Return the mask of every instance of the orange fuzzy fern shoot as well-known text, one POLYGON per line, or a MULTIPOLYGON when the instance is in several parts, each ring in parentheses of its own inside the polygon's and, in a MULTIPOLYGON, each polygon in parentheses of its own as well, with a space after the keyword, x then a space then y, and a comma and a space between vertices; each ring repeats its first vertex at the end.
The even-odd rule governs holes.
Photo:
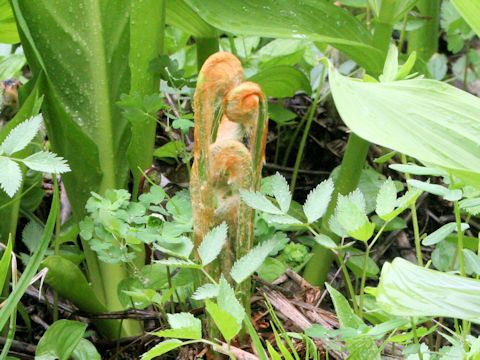
POLYGON ((240 201, 239 189, 258 190, 261 178, 261 170, 264 157, 268 117, 265 97, 258 85, 250 82, 242 82, 243 70, 240 61, 234 56, 225 52, 219 52, 208 58, 200 72, 194 98, 195 121, 194 138, 194 161, 191 178, 191 193, 194 212, 194 243, 198 247, 206 233, 213 227, 225 221, 229 228, 229 238, 219 260, 207 269, 217 279, 221 271, 227 276, 234 261, 248 252, 252 246, 253 238, 254 212, 240 201))

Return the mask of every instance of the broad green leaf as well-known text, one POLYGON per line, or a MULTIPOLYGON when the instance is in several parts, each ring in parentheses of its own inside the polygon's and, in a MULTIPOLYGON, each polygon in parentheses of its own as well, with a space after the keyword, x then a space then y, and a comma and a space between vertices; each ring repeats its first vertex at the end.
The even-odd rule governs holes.
POLYGON ((341 327, 347 327, 357 329, 362 325, 364 325, 363 321, 354 313, 347 300, 339 291, 335 289, 327 283, 324 283, 329 293, 334 305, 336 314, 340 323, 341 327))
POLYGON ((62 360, 68 360, 79 343, 83 336, 87 327, 87 324, 76 321, 62 319, 57 321, 51 326, 47 330, 39 341, 35 354, 35 359, 42 360, 53 360, 57 359, 62 360))
POLYGON ((233 289, 222 274, 219 284, 217 302, 219 307, 228 312, 233 316, 239 325, 241 325, 246 315, 245 310, 236 297, 233 289))
POLYGON ((432 194, 440 196, 449 201, 456 201, 462 198, 462 190, 458 189, 451 190, 443 186, 420 181, 415 179, 410 179, 406 181, 410 185, 414 187, 432 194))
POLYGON ((368 83, 345 77, 334 70, 330 70, 330 83, 336 106, 343 120, 357 135, 369 141, 392 149, 416 158, 428 166, 444 168, 473 185, 480 186, 480 151, 477 144, 480 137, 479 123, 480 99, 454 87, 438 81, 419 78, 385 83, 368 83))
POLYGON ((272 190, 273 194, 279 205, 283 213, 287 213, 290 207, 291 202, 292 198, 292 194, 290 192, 289 185, 285 178, 277 172, 272 178, 272 190))
POLYGON ((269 200, 265 196, 259 192, 251 192, 243 190, 240 190, 240 194, 242 199, 246 204, 254 209, 265 212, 270 214, 283 215, 283 211, 278 208, 269 200))
MULTIPOLYGON (((457 229, 457 224, 454 222, 450 222, 452 223, 445 224, 422 240, 422 244, 426 246, 430 246, 438 243, 442 241, 457 229)), ((462 231, 468 230, 469 226, 469 225, 465 223, 461 223, 462 231)))
POLYGON ((11 259, 13 243, 11 236, 10 237, 6 246, 3 251, 2 258, 1 256, 0 263, 0 288, 4 288, 6 277, 7 279, 7 274, 9 274, 9 268, 11 259))
POLYGON ((158 158, 171 158, 178 159, 180 154, 185 150, 185 144, 181 141, 171 141, 156 149, 153 153, 154 156, 158 158))
POLYGON ((5 43, 12 44, 19 43, 20 41, 16 25, 14 16, 8 0, 0 0, 0 43, 5 43))
POLYGON ((54 255, 46 258, 42 263, 42 267, 48 268, 48 272, 46 277, 45 282, 56 290, 60 296, 67 298, 81 310, 93 313, 106 311, 106 308, 100 303, 85 277, 79 268, 72 262, 60 256, 54 255), (71 284, 75 284, 75 286, 71 286, 71 284))
POLYGON ((130 127, 127 120, 121 116, 121 110, 117 103, 122 93, 128 93, 130 88, 129 51, 129 30, 130 2, 125 0, 84 0, 76 1, 48 0, 28 1, 12 0, 11 4, 23 38, 22 44, 30 67, 34 75, 42 74, 41 91, 46 94, 43 111, 49 139, 55 152, 67 160, 72 170, 63 177, 72 207, 77 219, 84 216, 84 206, 92 190, 101 194, 108 188, 120 188, 125 186, 129 175, 126 153, 130 138, 130 127))
POLYGON ((381 309, 393 315, 411 317, 446 317, 464 319, 480 324, 480 281, 420 267, 400 258, 396 258, 392 263, 384 263, 377 291, 377 303, 381 309))
POLYGON ((219 290, 218 285, 212 284, 207 283, 196 289, 192 296, 192 299, 197 300, 203 300, 217 297, 218 295, 219 290))
POLYGON ((94 345, 89 341, 86 339, 82 338, 75 348, 71 356, 73 360, 101 360, 101 357, 94 345))
POLYGON ((67 163, 66 160, 61 157, 59 157, 55 154, 48 152, 41 151, 33 154, 26 158, 21 160, 28 168, 38 171, 43 172, 60 174, 61 173, 69 172, 70 168, 67 163))
POLYGON ((52 204, 42 236, 41 240, 35 252, 31 257, 29 262, 23 272, 15 288, 10 294, 6 300, 6 304, 0 309, 0 328, 3 328, 12 314, 17 309, 17 305, 26 290, 30 284, 31 279, 34 277, 42 261, 49 246, 52 237, 58 210, 59 194, 57 188, 55 188, 52 199, 52 204))
POLYGON ((162 342, 158 344, 154 347, 142 355, 141 360, 152 360, 168 352, 184 345, 184 342, 181 341, 177 339, 170 339, 162 342))
POLYGON ((167 23, 179 28, 188 33, 200 38, 210 38, 218 36, 217 30, 206 22, 183 0, 166 0, 166 10, 167 14, 166 19, 167 23))
POLYGON ((389 178, 384 182, 377 195, 376 202, 376 212, 379 216, 379 217, 383 219, 383 216, 390 213, 395 209, 397 197, 397 190, 394 182, 389 178))
POLYGON ((205 303, 206 303, 206 309, 207 313, 211 316, 215 324, 220 331, 226 341, 229 342, 238 334, 241 329, 241 325, 239 325, 235 318, 228 312, 219 307, 218 305, 211 301, 207 299, 205 303))
POLYGON ((253 0, 231 0, 227 2, 212 0, 185 0, 206 21, 219 29, 241 35, 255 35, 274 38, 306 39, 331 44, 347 54, 356 62, 374 73, 380 73, 383 64, 381 52, 373 46, 373 38, 371 34, 363 24, 347 12, 328 2, 323 1, 279 0, 267 0, 260 2, 253 0))
POLYGON ((0 167, 2 170, 0 173, 0 188, 6 192, 9 197, 13 197, 20 187, 22 180, 22 173, 19 165, 14 161, 8 158, 0 156, 0 167))
POLYGON ((228 229, 227 225, 224 221, 223 223, 215 227, 206 234, 202 242, 198 248, 198 253, 202 262, 204 266, 210 263, 215 260, 220 253, 224 245, 227 238, 227 233, 228 229))
POLYGON ((311 87, 308 79, 304 73, 292 66, 280 65, 266 68, 249 78, 248 80, 259 84, 266 95, 271 97, 280 98, 292 97, 299 91, 304 90, 307 94, 311 94, 311 87))
POLYGON ((24 228, 22 232, 22 241, 27 248, 30 254, 34 252, 40 241, 44 227, 36 221, 30 221, 24 228))
POLYGON ((313 223, 322 217, 325 213, 332 196, 334 189, 334 185, 332 179, 327 179, 316 186, 308 195, 303 207, 304 212, 307 218, 309 223, 313 223))
POLYGON ((0 154, 5 153, 3 154, 11 155, 25 148, 33 139, 39 130, 42 123, 42 115, 37 115, 27 120, 22 122, 14 128, 13 128, 5 139, 0 146, 0 154))
POLYGON ((452 2, 455 7, 465 20, 472 28, 479 37, 480 35, 480 2, 473 0, 452 0, 452 2))
POLYGON ((237 260, 234 264, 230 273, 231 277, 236 281, 234 282, 240 283, 247 279, 254 272, 260 267, 269 254, 276 246, 274 239, 263 242, 252 249, 244 256, 237 260))

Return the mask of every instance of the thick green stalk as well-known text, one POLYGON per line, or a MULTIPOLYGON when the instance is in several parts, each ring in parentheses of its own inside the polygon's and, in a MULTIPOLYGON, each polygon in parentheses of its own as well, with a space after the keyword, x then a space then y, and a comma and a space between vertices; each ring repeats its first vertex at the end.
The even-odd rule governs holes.
MULTIPOLYGON (((131 77, 130 94, 138 94, 142 96, 147 96, 158 92, 160 85, 160 77, 149 70, 150 62, 163 53, 164 41, 165 15, 166 0, 133 0, 131 7, 130 36, 130 45, 129 64, 131 77)), ((156 122, 153 118, 146 116, 144 121, 132 123, 132 139, 129 146, 128 155, 129 166, 134 178, 133 199, 137 198, 140 179, 142 175, 142 170, 149 168, 153 160, 153 153, 155 140, 156 122)))
POLYGON ((416 51, 418 57, 427 62, 433 54, 437 52, 438 48, 439 33, 440 13, 440 8, 441 0, 419 0, 416 5, 420 12, 420 16, 425 19, 423 26, 418 29, 411 32, 408 37, 408 47, 409 53, 416 51))
POLYGON ((219 44, 218 37, 214 37, 208 38, 196 37, 196 43, 197 65, 199 71, 202 66, 209 56, 219 51, 219 44))
MULTIPOLYGON (((335 191, 326 213, 322 220, 322 232, 332 236, 333 240, 339 241, 338 237, 330 232, 328 222, 335 209, 338 194, 346 194, 352 191, 357 187, 359 179, 367 157, 369 147, 369 143, 351 132, 341 165, 340 173, 337 181, 335 185, 335 191)), ((395 0, 383 0, 379 15, 376 20, 373 34, 375 47, 381 50, 385 60, 393 29, 393 15, 395 7, 395 0)), ((313 255, 305 269, 304 276, 306 280, 315 285, 323 285, 326 279, 333 260, 333 253, 329 250, 317 244, 314 248, 313 255)), ((373 67, 365 70, 375 77, 380 75, 373 67)))

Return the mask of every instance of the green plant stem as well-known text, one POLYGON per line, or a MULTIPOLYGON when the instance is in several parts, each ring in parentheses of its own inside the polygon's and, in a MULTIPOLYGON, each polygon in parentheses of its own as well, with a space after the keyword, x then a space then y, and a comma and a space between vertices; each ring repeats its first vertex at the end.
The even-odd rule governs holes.
MULTIPOLYGON (((351 132, 349 137, 342 162, 338 179, 335 185, 335 191, 330 202, 326 213, 322 220, 322 231, 333 239, 339 242, 339 237, 330 232, 328 222, 335 209, 338 194, 346 194, 352 191, 357 187, 359 179, 367 157, 369 147, 369 143, 351 132)), ((385 60, 394 25, 392 20, 395 9, 395 0, 387 0, 382 3, 381 11, 374 27, 373 44, 382 52, 383 60, 385 60)), ((317 244, 314 248, 313 255, 306 266, 304 274, 305 279, 314 285, 323 285, 328 274, 333 258, 333 253, 317 244)), ((367 70, 372 76, 380 76, 380 70, 376 70, 372 63, 372 68, 367 70)))
POLYGON ((209 56, 219 51, 219 44, 218 37, 205 38, 197 37, 196 40, 197 65, 198 70, 200 70, 203 64, 209 56))
POLYGON ((464 252, 463 254, 464 244, 464 237, 462 227, 461 225, 462 223, 460 211, 458 201, 454 201, 453 203, 454 205, 454 209, 455 219, 457 227, 457 250, 459 261, 459 268, 461 276, 466 276, 465 265, 464 252))
POLYGON ((420 28, 410 32, 408 38, 408 49, 409 53, 416 51, 418 57, 425 61, 429 60, 433 54, 437 52, 438 48, 440 13, 440 8, 441 0, 418 0, 416 5, 420 12, 420 16, 424 19, 424 24, 420 28))
POLYGON ((411 319, 411 323, 413 336, 414 338, 414 342, 418 347, 418 352, 419 360, 423 360, 423 355, 421 351, 419 339, 417 333, 416 323, 412 317, 411 319))
POLYGON ((366 247, 362 272, 360 289, 359 304, 359 315, 363 320, 363 305, 365 285, 366 280, 366 276, 368 264, 369 255, 371 250, 378 239, 385 229, 388 223, 387 221, 380 229, 377 233, 373 240, 366 247))
MULTIPOLYGON (((420 267, 424 265, 422 252, 421 245, 421 239, 418 220, 416 205, 415 201, 410 207, 412 218, 412 224, 414 235, 415 248, 416 252, 417 262, 420 267)), ((408 185, 408 181, 411 177, 409 173, 405 173, 405 177, 407 181, 407 187, 409 191, 412 188, 408 185)), ((407 164, 407 159, 405 155, 401 153, 401 159, 403 164, 407 164)))
MULTIPOLYGON (((54 254, 59 256, 60 244, 61 223, 60 198, 59 196, 58 201, 58 211, 56 217, 55 231, 54 254)), ((54 296, 53 303, 53 318, 54 322, 58 320, 58 293, 55 289, 52 296, 54 296)), ((58 180, 56 174, 53 174, 54 186, 57 191, 59 191, 59 187, 58 180)))
POLYGON ((301 140, 297 154, 290 185, 290 190, 292 194, 295 192, 296 181, 298 176, 298 172, 300 167, 303 156, 304 150, 309 133, 314 116, 315 116, 316 110, 320 100, 321 94, 325 79, 327 65, 323 64, 320 81, 317 89, 315 95, 314 99, 310 107, 304 131, 301 140))

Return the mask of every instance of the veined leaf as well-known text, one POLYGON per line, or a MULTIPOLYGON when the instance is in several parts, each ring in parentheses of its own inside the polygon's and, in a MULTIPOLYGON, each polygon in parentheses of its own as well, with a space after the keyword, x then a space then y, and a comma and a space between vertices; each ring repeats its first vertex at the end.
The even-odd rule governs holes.
POLYGON ((121 94, 129 92, 130 71, 128 66, 130 1, 124 0, 81 0, 72 2, 59 0, 48 0, 28 1, 12 0, 11 4, 23 36, 22 44, 30 67, 35 75, 43 74, 40 86, 43 93, 48 94, 43 105, 43 113, 52 149, 67 160, 72 170, 63 177, 77 219, 84 216, 84 206, 92 190, 101 194, 107 189, 124 187, 129 173, 126 153, 130 138, 130 127, 117 104, 121 94))
POLYGON ((265 212, 270 214, 283 215, 283 211, 278 208, 269 200, 265 196, 259 192, 251 192, 243 190, 240 190, 240 194, 242 199, 246 204, 254 209, 265 212))
POLYGON ((363 24, 347 12, 328 2, 310 0, 306 1, 296 0, 265 0, 261 2, 254 0, 231 0, 227 2, 214 0, 185 0, 205 21, 219 29, 241 35, 260 35, 265 37, 280 38, 307 39, 331 44, 346 53, 355 61, 373 73, 380 73, 383 64, 381 52, 373 46, 373 37, 363 24))
POLYGON ((342 118, 352 131, 366 140, 392 149, 416 158, 427 165, 445 169, 475 186, 480 187, 480 150, 477 145, 480 134, 479 118, 480 108, 480 99, 454 87, 438 81, 419 78, 385 83, 368 83, 344 77, 335 70, 330 70, 330 82, 335 103, 342 118))
POLYGON ((316 186, 308 195, 303 207, 304 212, 307 218, 309 223, 313 223, 322 217, 325 213, 332 196, 334 189, 334 184, 331 179, 327 179, 316 186))
POLYGON ((392 263, 384 263, 377 292, 377 303, 381 309, 393 315, 409 317, 446 317, 464 319, 480 324, 480 281, 420 267, 400 258, 396 258, 392 263))
POLYGON ((161 337, 173 337, 177 338, 186 339, 198 340, 202 338, 202 325, 200 319, 195 318, 192 314, 188 313, 177 313, 175 314, 167 314, 168 322, 171 328, 157 332, 155 335, 161 337))
POLYGON ((183 0, 167 0, 166 9, 167 14, 166 19, 167 23, 177 27, 188 33, 200 38, 218 37, 217 30, 206 22, 183 0))
POLYGON ((42 121, 42 115, 37 115, 27 120, 22 122, 14 128, 13 128, 5 139, 0 146, 0 156, 3 152, 8 155, 11 155, 25 148, 33 139, 37 133, 40 128, 42 121))
POLYGON ((215 260, 220 253, 224 245, 227 238, 227 232, 228 228, 225 222, 215 227, 206 234, 202 242, 198 248, 198 253, 202 262, 204 266, 210 263, 215 260))
POLYGON ((242 282, 246 279, 261 266, 264 261, 271 251, 275 248, 276 244, 274 240, 268 240, 258 245, 251 250, 244 256, 237 260, 234 264, 230 273, 231 277, 238 283, 242 282))
POLYGON ((415 175, 432 176, 448 176, 448 173, 444 170, 415 165, 416 164, 393 164, 388 167, 396 171, 415 175))
POLYGON ((0 156, 0 167, 2 170, 0 173, 0 188, 6 192, 8 196, 13 197, 19 188, 22 182, 22 173, 19 165, 14 161, 8 158, 0 156))
POLYGON ((54 173, 59 174, 69 172, 70 168, 67 163, 66 160, 61 157, 59 157, 55 154, 48 152, 41 151, 33 154, 26 158, 21 160, 27 167, 33 170, 50 173, 54 173))
POLYGON ((279 205, 283 213, 287 213, 290 207, 292 196, 291 192, 290 194, 289 186, 285 178, 277 172, 272 178, 272 188, 273 194, 279 205))
POLYGON ((35 354, 35 358, 39 360, 49 360, 53 359, 68 360, 82 339, 88 325, 78 321, 76 321, 62 319, 57 321, 51 326, 47 330, 38 343, 35 354))
POLYGON ((478 1, 470 0, 452 0, 452 2, 455 7, 465 20, 475 32, 480 37, 480 4, 478 1))

